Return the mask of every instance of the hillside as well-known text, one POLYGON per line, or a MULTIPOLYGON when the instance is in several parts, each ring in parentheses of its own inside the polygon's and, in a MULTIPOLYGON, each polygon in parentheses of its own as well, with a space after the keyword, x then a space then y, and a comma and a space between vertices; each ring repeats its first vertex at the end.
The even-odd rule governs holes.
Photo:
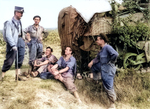
MULTIPOLYGON (((85 71, 84 74, 85 75, 83 80, 76 80, 75 83, 78 89, 79 95, 81 98, 82 102, 81 104, 77 102, 73 95, 69 93, 66 89, 63 84, 58 81, 53 79, 43 80, 37 77, 38 78, 27 78, 27 81, 19 81, 18 84, 14 81, 15 71, 13 66, 6 74, 6 76, 4 80, 4 82, 0 82, 0 109, 106 109, 107 107, 108 101, 107 96, 102 85, 102 81, 100 80, 97 84, 94 82, 90 82, 86 80, 87 75, 85 71)), ((150 77, 150 73, 138 73, 133 70, 134 69, 125 70, 121 68, 117 73, 115 79, 115 85, 114 85, 117 95, 116 108, 119 109, 150 109, 150 77)), ((57 31, 53 31, 51 32, 50 32, 48 37, 44 40, 44 48, 47 46, 51 46, 54 50, 53 54, 58 58, 61 56, 60 41, 57 31)), ((0 66, 2 67, 3 62, 5 58, 5 48, 4 46, 0 46, 0 66)), ((24 63, 23 70, 21 71, 27 71, 28 67, 27 63, 24 63)), ((28 57, 26 57, 26 62, 28 59, 28 57)))

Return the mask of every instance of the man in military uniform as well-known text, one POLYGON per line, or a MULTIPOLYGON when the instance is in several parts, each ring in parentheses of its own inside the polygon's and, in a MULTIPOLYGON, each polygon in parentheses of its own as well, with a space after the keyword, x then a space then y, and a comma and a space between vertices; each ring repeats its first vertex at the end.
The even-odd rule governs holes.
POLYGON ((29 50, 29 64, 31 67, 33 71, 33 61, 37 59, 42 57, 43 49, 42 39, 43 39, 42 35, 43 35, 42 33, 46 34, 44 35, 47 36, 47 32, 45 32, 44 28, 41 26, 39 24, 41 20, 41 17, 39 16, 34 16, 33 19, 35 23, 32 25, 26 28, 24 31, 26 34, 26 38, 28 41, 27 46, 28 44, 29 50))
POLYGON ((4 24, 3 34, 4 40, 5 40, 7 44, 6 49, 6 60, 5 58, 4 63, 2 68, 2 72, 0 74, 0 80, 4 80, 3 79, 5 75, 5 72, 9 70, 12 65, 15 59, 16 76, 16 80, 17 79, 17 75, 20 74, 20 69, 22 65, 24 57, 25 49, 25 43, 23 39, 22 25, 20 20, 23 15, 24 11, 24 8, 22 7, 15 6, 14 15, 14 17, 10 20, 6 21, 4 24))

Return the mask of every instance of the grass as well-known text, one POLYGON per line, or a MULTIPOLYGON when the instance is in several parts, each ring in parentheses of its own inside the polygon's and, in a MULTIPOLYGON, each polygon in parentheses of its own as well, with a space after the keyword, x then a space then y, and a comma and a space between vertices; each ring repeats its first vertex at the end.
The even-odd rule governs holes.
POLYGON ((150 93, 150 73, 139 73, 139 74, 137 73, 133 70, 125 70, 123 71, 118 73, 118 75, 115 80, 116 91, 118 96, 118 102, 130 103, 132 106, 137 107, 141 109, 148 109, 150 106, 150 95, 149 97, 150 93))
MULTIPOLYGON (((150 73, 137 73, 133 70, 122 70, 121 68, 121 70, 117 72, 117 74, 115 78, 115 83, 114 85, 117 96, 117 98, 116 105, 117 109, 149 109, 150 107, 150 73)), ((89 99, 86 99, 87 102, 94 103, 98 103, 103 106, 105 107, 108 103, 107 95, 106 94, 102 85, 102 84, 101 80, 98 84, 94 84, 85 80, 82 81, 76 81, 77 86, 78 84, 80 95, 81 93, 84 98, 85 96, 89 99)))
MULTIPOLYGON (((10 70, 10 71, 6 73, 6 76, 4 82, 0 83, 0 92, 1 90, 0 97, 0 109, 46 109, 50 108, 55 109, 95 109, 95 108, 100 109, 105 109, 108 103, 107 95, 106 94, 103 87, 102 86, 102 82, 95 84, 91 82, 89 82, 85 79, 81 80, 76 80, 75 83, 78 89, 79 94, 83 103, 83 104, 79 105, 73 95, 69 93, 66 89, 63 84, 58 81, 53 79, 51 80, 42 80, 38 78, 29 78, 28 81, 19 81, 18 84, 14 81, 14 75, 15 71, 14 70, 10 70)), ((116 77, 115 82, 115 87, 118 98, 117 97, 116 105, 117 109, 149 109, 150 105, 150 96, 149 98, 150 91, 149 86, 148 84, 150 80, 149 79, 150 75, 149 73, 141 74, 134 74, 134 72, 130 71, 126 72, 125 70, 124 72, 120 72, 116 77), (142 79, 145 78, 145 80, 142 79), (126 76, 121 76, 124 75, 126 76)))
MULTIPOLYGON (((102 84, 101 80, 98 84, 91 83, 93 82, 89 82, 85 79, 81 80, 76 80, 75 83, 78 89, 79 94, 80 98, 81 96, 82 104, 78 104, 74 96, 67 91, 63 84, 56 80, 52 79, 46 80, 42 80, 38 78, 30 78, 26 81, 19 81, 18 84, 14 81, 15 75, 14 65, 11 69, 6 74, 6 76, 4 82, 0 83, 0 109, 104 109, 107 107, 108 101, 107 96, 102 85, 102 84)), ((117 94, 117 98, 116 105, 117 109, 149 109, 150 105, 150 73, 137 73, 133 70, 128 70, 120 69, 117 73, 115 78, 115 82, 114 86, 117 94)), ((53 37, 49 37, 49 40, 45 40, 44 43, 44 48, 48 47, 46 46, 51 46, 54 51, 53 53, 58 59, 61 55, 61 50, 59 39, 58 41, 59 43, 56 43, 55 40, 51 39, 52 38, 58 37, 59 36, 55 36, 53 37), (48 42, 50 41, 51 43, 48 42)), ((0 66, 2 66, 4 58, 4 54, 0 54, 0 66)), ((24 64, 22 71, 24 71, 28 69, 28 65, 24 64)), ((2 48, 1 50, 5 48, 1 47, 2 48)))
MULTIPOLYGON (((42 80, 38 78, 31 78, 27 81, 19 81, 18 84, 14 81, 14 76, 11 74, 14 74, 14 70, 9 70, 11 71, 7 72, 4 82, 0 83, 0 92, 1 90, 0 97, 0 108, 3 109, 49 109, 47 108, 56 109, 78 109, 80 108, 87 109, 88 106, 83 102, 83 104, 81 105, 79 105, 73 95, 69 93, 66 89, 63 84, 56 80, 42 80), (69 102, 69 106, 68 104, 69 102)), ((90 107, 92 108, 92 104, 90 107)))

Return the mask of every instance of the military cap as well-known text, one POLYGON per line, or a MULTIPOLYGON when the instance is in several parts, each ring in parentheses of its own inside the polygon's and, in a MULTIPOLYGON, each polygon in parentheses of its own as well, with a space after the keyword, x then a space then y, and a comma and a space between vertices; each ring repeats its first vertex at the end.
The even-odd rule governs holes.
POLYGON ((24 12, 24 8, 23 7, 15 6, 15 11, 22 12, 24 12))

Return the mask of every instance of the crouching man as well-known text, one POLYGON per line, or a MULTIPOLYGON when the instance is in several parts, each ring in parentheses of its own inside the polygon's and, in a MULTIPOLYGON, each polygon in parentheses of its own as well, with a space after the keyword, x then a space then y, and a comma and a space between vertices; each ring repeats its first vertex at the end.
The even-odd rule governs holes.
POLYGON ((101 77, 103 82, 103 85, 108 96, 110 103, 109 109, 115 109, 115 107, 114 103, 116 99, 116 96, 113 85, 114 81, 115 74, 116 70, 114 63, 115 63, 119 54, 109 45, 107 44, 108 40, 107 36, 105 34, 101 33, 97 38, 97 42, 96 40, 97 45, 98 45, 102 48, 100 52, 98 53, 96 58, 91 61, 88 65, 91 69, 93 74, 95 73, 95 74, 100 72, 101 73, 101 77))
POLYGON ((66 47, 65 51, 65 55, 61 57, 60 58, 57 63, 58 64, 56 64, 50 69, 49 67, 48 70, 51 70, 53 75, 54 75, 54 78, 59 80, 64 83, 68 90, 72 93, 73 93, 76 98, 77 98, 78 102, 82 102, 81 101, 78 94, 77 89, 74 83, 74 79, 73 76, 75 75, 76 69, 76 60, 72 55, 72 49, 70 47, 66 47), (58 71, 57 69, 58 67, 58 71))
POLYGON ((34 78, 35 77, 39 74, 41 78, 42 76, 42 80, 43 79, 47 79, 47 76, 51 73, 46 71, 48 71, 48 65, 49 67, 53 67, 53 66, 58 60, 53 54, 52 56, 53 49, 51 47, 47 47, 46 50, 46 54, 45 52, 46 56, 45 57, 35 60, 34 65, 34 67, 37 67, 37 70, 36 71, 32 71, 31 74, 34 78), (44 75, 44 78, 43 77, 44 75))

